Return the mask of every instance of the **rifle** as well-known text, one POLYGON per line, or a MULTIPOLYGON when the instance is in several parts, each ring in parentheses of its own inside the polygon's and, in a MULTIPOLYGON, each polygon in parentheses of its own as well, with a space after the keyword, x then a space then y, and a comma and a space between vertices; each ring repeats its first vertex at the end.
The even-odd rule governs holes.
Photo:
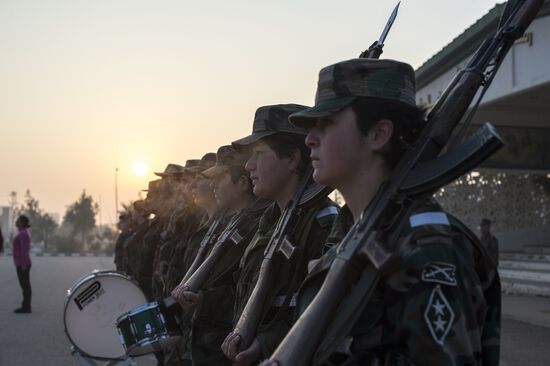
POLYGON ((381 35, 379 39, 372 44, 367 50, 362 52, 359 57, 362 58, 371 58, 378 59, 382 53, 385 39, 391 28, 396 17, 397 17, 400 1, 399 1, 392 12, 381 35))
POLYGON ((283 366, 313 364, 319 364, 328 357, 336 345, 347 335, 365 306, 381 277, 392 272, 400 264, 399 248, 392 248, 387 240, 388 230, 405 217, 413 199, 429 196, 437 189, 462 175, 493 154, 503 144, 493 127, 487 123, 471 137, 457 148, 439 156, 481 85, 485 88, 480 95, 487 89, 506 54, 516 39, 521 36, 540 10, 544 0, 519 0, 513 5, 507 4, 508 16, 503 18, 495 35, 482 43, 464 70, 458 73, 429 113, 426 124, 419 137, 401 159, 392 173, 389 181, 382 185, 359 220, 355 223, 337 248, 336 256, 318 293, 273 354, 271 358, 283 366), (455 164, 450 167, 443 167, 442 163, 455 164))
MULTIPOLYGON (((300 184, 294 196, 285 209, 268 244, 260 270, 258 280, 252 293, 234 329, 234 333, 241 335, 241 340, 239 347, 241 351, 247 349, 252 342, 259 326, 265 305, 265 301, 271 284, 273 280, 273 257, 275 253, 281 252, 289 261, 293 256, 297 248, 292 244, 288 237, 288 233, 291 233, 289 223, 296 222, 298 203, 302 195, 307 196, 305 189, 312 178, 313 169, 310 163, 307 168, 307 172, 300 184)), ((399 3, 394 9, 378 41, 374 42, 366 51, 362 52, 362 56, 378 57, 382 52, 383 43, 397 15, 399 3)))
POLYGON ((217 216, 217 217, 210 227, 205 235, 201 241, 198 252, 193 261, 190 267, 183 278, 181 283, 186 283, 193 274, 199 267, 203 261, 206 255, 209 248, 210 243, 215 239, 216 232, 224 220, 227 210, 222 210, 217 216))
POLYGON ((251 232, 242 233, 240 225, 243 220, 250 213, 263 211, 272 201, 259 198, 252 202, 249 206, 233 217, 231 221, 218 238, 207 257, 198 268, 183 285, 188 288, 191 292, 198 292, 210 276, 214 268, 217 264, 222 256, 231 245, 239 245, 243 238, 249 235, 251 232))
POLYGON ((264 253, 264 258, 262 262, 257 282, 234 329, 234 333, 240 335, 241 339, 239 346, 240 351, 247 349, 253 341, 260 323, 266 307, 266 300, 273 281, 275 270, 274 258, 276 254, 281 253, 289 260, 294 259, 297 248, 292 243, 292 236, 296 229, 296 225, 301 212, 301 206, 311 201, 320 197, 326 196, 333 190, 315 183, 311 183, 313 171, 311 164, 308 164, 305 172, 292 198, 288 203, 277 223, 277 224, 264 253))

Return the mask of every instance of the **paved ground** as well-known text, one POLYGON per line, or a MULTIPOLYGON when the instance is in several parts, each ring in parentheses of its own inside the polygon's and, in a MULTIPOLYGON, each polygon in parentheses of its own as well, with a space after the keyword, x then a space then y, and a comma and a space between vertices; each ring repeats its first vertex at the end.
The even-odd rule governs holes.
MULTIPOLYGON (((31 269, 31 282, 33 294, 33 314, 13 314, 13 309, 19 307, 21 299, 21 292, 11 257, 0 256, 0 365, 5 366, 17 365, 26 366, 46 366, 79 365, 70 354, 70 344, 64 331, 63 318, 64 303, 66 298, 66 292, 78 278, 94 269, 114 269, 111 257, 33 257, 33 265, 31 269)), ((146 360, 142 360, 139 365, 152 365, 146 360)))
MULTIPOLYGON (((21 295, 11 257, 0 256, 0 365, 43 366, 78 365, 69 352, 70 344, 63 329, 63 311, 66 292, 78 278, 94 269, 113 269, 112 258, 100 257, 34 257, 31 273, 31 281, 33 289, 33 313, 29 315, 16 315, 12 310, 20 305, 21 295)), ((550 353, 550 299, 533 297, 505 296, 503 300, 502 366, 526 365, 537 366, 548 366, 550 353)), ((154 365, 151 356, 138 360, 139 365, 154 365)))
POLYGON ((506 317, 503 320, 502 331, 501 366, 521 366, 525 365, 534 366, 548 366, 550 363, 549 359, 550 353, 550 328, 536 326, 523 322, 510 319, 506 317))

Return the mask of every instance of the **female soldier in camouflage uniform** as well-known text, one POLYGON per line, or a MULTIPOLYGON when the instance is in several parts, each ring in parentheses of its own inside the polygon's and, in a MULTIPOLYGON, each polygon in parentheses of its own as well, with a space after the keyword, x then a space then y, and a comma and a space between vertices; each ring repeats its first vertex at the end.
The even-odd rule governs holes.
MULTIPOLYGON (((389 246, 400 251, 403 260, 399 268, 390 274, 382 277, 358 320, 340 349, 344 354, 345 365, 499 365, 500 307, 500 286, 496 270, 476 239, 466 227, 446 212, 432 199, 414 201, 404 220, 390 230, 389 246)), ((410 142, 414 140, 425 122, 415 102, 414 71, 408 64, 390 60, 352 59, 321 69, 315 106, 292 115, 290 119, 293 124, 311 129, 305 142, 311 149, 315 180, 340 190, 348 205, 339 214, 332 236, 340 240, 368 206, 382 184, 390 177, 392 170, 410 142)), ((301 288, 298 301, 299 313, 303 312, 318 290, 336 254, 336 249, 329 251, 312 269, 301 288)))
MULTIPOLYGON (((291 126, 288 122, 288 115, 306 108, 303 106, 287 104, 261 107, 256 112, 252 135, 234 142, 233 146, 238 149, 245 149, 253 153, 246 165, 253 183, 255 195, 276 201, 262 215, 256 235, 246 249, 240 263, 235 304, 235 324, 236 324, 255 286, 264 256, 264 252, 283 210, 294 194, 302 178, 305 168, 309 163, 309 151, 304 144, 305 130, 291 126)), ((261 309, 262 317, 255 339, 250 347, 239 353, 240 335, 231 332, 225 340, 222 348, 226 356, 238 365, 249 365, 271 354, 291 325, 297 287, 306 275, 308 260, 321 256, 323 245, 337 211, 336 207, 324 195, 302 208, 303 212, 296 224, 297 230, 293 234, 294 245, 301 247, 302 255, 296 265, 292 264, 279 253, 277 260, 277 276, 267 298, 270 303, 265 309, 261 309)))

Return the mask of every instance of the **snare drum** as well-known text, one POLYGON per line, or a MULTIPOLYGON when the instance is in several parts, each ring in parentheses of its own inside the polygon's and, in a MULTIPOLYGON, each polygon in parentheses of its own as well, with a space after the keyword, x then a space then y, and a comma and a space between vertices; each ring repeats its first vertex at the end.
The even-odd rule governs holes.
POLYGON ((64 312, 64 321, 65 331, 70 341, 81 354, 95 359, 122 359, 126 358, 125 350, 120 341, 116 326, 116 321, 119 316, 147 302, 146 297, 137 285, 129 277, 122 273, 109 270, 96 270, 79 279, 68 291, 64 312))
POLYGON ((181 339, 181 333, 179 324, 174 314, 165 307, 157 302, 153 302, 134 309, 118 318, 116 325, 118 329, 121 341, 129 356, 138 356, 168 348, 175 345, 181 339))

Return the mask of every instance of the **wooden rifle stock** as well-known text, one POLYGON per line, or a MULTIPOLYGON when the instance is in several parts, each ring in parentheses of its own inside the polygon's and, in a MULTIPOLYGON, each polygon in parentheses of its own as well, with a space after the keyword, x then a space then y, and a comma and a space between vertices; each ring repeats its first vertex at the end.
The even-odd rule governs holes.
POLYGON ((192 275, 200 266, 206 256, 207 252, 207 247, 205 246, 200 246, 194 259, 190 267, 183 278, 181 283, 186 283, 192 275))
MULTIPOLYGON (((241 351, 247 349, 251 344, 255 337, 266 307, 271 305, 266 303, 268 293, 272 286, 274 275, 274 257, 279 252, 288 253, 292 254, 292 250, 283 252, 284 246, 293 247, 289 241, 299 215, 300 208, 299 207, 301 199, 305 192, 311 180, 313 170, 310 163, 305 170, 304 175, 291 200, 287 205, 281 216, 266 248, 259 274, 258 279, 234 329, 234 333, 238 334, 241 338, 239 348, 241 351)), ((321 194, 326 191, 321 191, 321 194)))
POLYGON ((294 325, 292 329, 300 329, 305 326, 308 330, 306 334, 299 332, 289 332, 272 357, 272 359, 279 361, 279 365, 308 365, 311 357, 311 352, 303 352, 299 350, 314 350, 325 335, 324 329, 324 325, 331 322, 332 318, 340 305, 341 299, 348 295, 349 288, 341 284, 355 283, 362 269, 346 261, 336 258, 331 267, 314 301, 308 307, 306 311, 300 317, 294 325))
POLYGON ((208 252, 208 247, 210 243, 213 239, 215 235, 216 231, 224 219, 226 212, 225 210, 219 214, 219 215, 216 219, 212 224, 207 232, 201 241, 198 251, 190 267, 184 276, 181 282, 185 284, 202 263, 208 252))
MULTIPOLYGON (((432 181, 429 185, 430 189, 418 189, 405 184, 414 180, 409 178, 419 163, 428 162, 438 157, 482 84, 488 87, 502 60, 513 43, 526 29, 542 6, 544 0, 525 0, 516 2, 508 17, 492 39, 484 42, 470 61, 467 67, 455 77, 427 116, 428 121, 419 138, 404 155, 393 172, 389 182, 381 187, 360 220, 356 222, 337 248, 337 258, 333 261, 320 290, 271 357, 281 366, 319 364, 330 355, 332 349, 346 336, 364 307, 383 273, 391 272, 400 259, 398 253, 385 242, 378 240, 377 232, 383 231, 383 225, 392 221, 393 216, 404 217, 403 213, 408 211, 408 192, 419 192, 428 195, 438 188, 432 181), (361 268, 356 265, 366 259, 368 264, 361 268)), ((416 177, 417 181, 430 181, 416 177)), ((447 181, 442 176, 441 181, 447 181)))
MULTIPOLYGON (((198 292, 204 283, 209 277, 211 272, 218 261, 225 251, 226 247, 225 245, 229 238, 227 233, 232 232, 239 218, 238 216, 229 225, 220 236, 205 259, 207 248, 205 245, 204 249, 205 249, 201 259, 194 269, 190 268, 190 274, 183 282, 185 287, 188 287, 191 292, 198 292)), ((203 247, 199 248, 203 250, 203 247)))
POLYGON ((198 292, 209 277, 212 270, 219 260, 225 251, 224 242, 217 241, 213 247, 211 251, 208 256, 193 273, 184 283, 184 286, 188 288, 192 292, 198 292))
POLYGON ((239 335, 241 338, 239 345, 239 350, 242 351, 248 348, 252 343, 256 335, 257 329, 261 321, 266 304, 265 303, 267 296, 273 282, 274 267, 273 258, 265 258, 262 262, 257 282, 235 327, 233 332, 239 335))
MULTIPOLYGON (((239 233, 239 225, 246 216, 252 211, 256 211, 261 212, 268 204, 270 201, 258 199, 253 202, 230 222, 225 230, 220 235, 207 257, 187 280, 184 286, 188 287, 190 291, 197 292, 201 289, 203 285, 208 279, 214 268, 229 246, 235 245, 239 245, 239 240, 241 233, 239 233)), ((247 235, 250 233, 246 233, 243 235, 247 235)))

